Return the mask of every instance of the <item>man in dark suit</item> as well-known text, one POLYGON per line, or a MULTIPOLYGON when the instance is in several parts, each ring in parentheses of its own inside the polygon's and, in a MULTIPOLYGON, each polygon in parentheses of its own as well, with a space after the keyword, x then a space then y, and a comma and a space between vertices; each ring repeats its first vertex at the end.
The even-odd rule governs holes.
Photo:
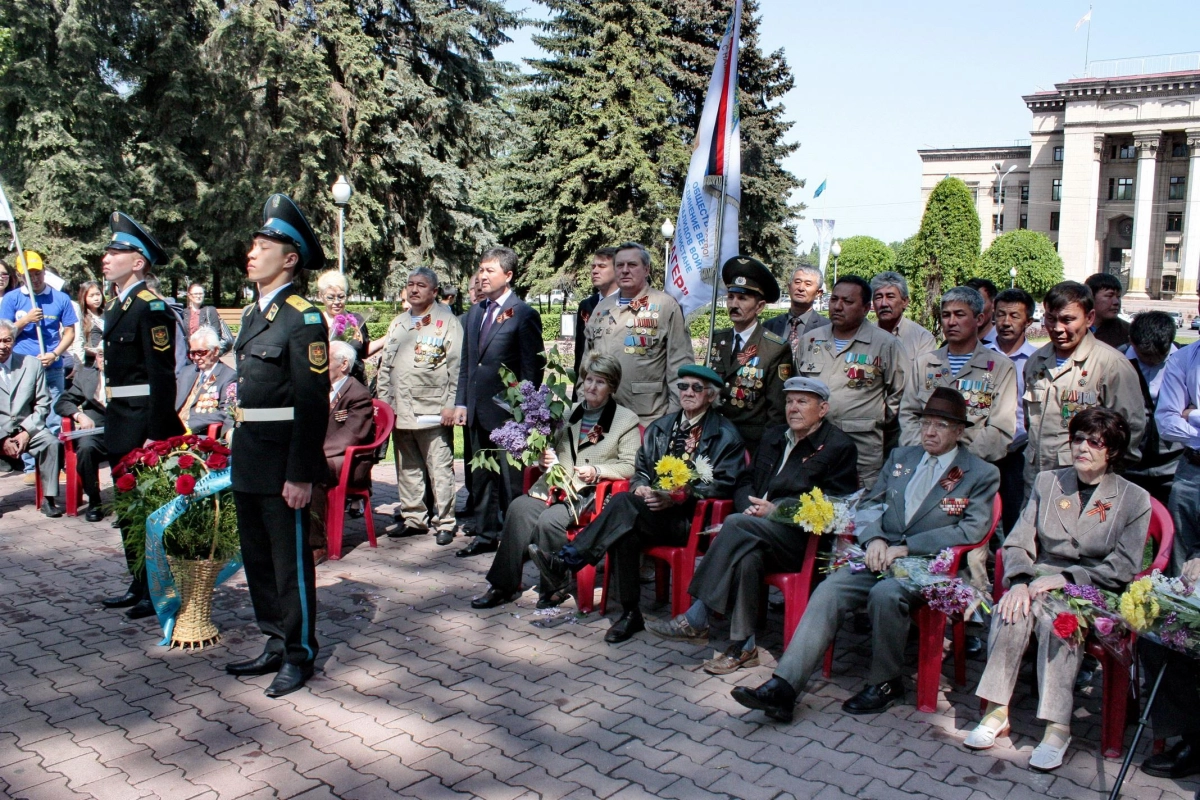
POLYGON ((687 613, 669 620, 648 622, 647 629, 665 639, 699 642, 708 639, 708 617, 713 612, 730 617, 730 648, 702 666, 706 673, 724 674, 759 663, 754 636, 763 581, 770 565, 770 572, 794 572, 802 567, 812 534, 770 518, 780 504, 794 501, 816 487, 832 497, 851 495, 858 489, 857 450, 849 436, 823 419, 828 412, 829 387, 817 379, 790 378, 783 387, 787 395, 787 425, 770 428, 750 470, 740 474, 734 491, 734 507, 739 512, 726 519, 694 576, 688 592, 697 599, 687 613))
POLYGON ((593 294, 581 301, 578 307, 575 328, 575 345, 574 370, 578 377, 586 344, 585 327, 600 300, 618 291, 614 264, 617 250, 613 247, 606 247, 598 250, 593 254, 591 269, 591 280, 594 290, 593 294))
POLYGON ((322 249, 305 216, 289 197, 278 193, 269 198, 263 210, 263 226, 255 233, 247 261, 248 278, 257 284, 258 299, 244 311, 234 352, 238 366, 239 399, 232 445, 232 483, 248 588, 259 626, 268 639, 263 654, 251 660, 227 664, 225 671, 236 676, 278 673, 265 693, 272 698, 300 689, 312 675, 317 654, 315 572, 312 551, 308 548, 309 510, 313 484, 324 480, 328 472, 323 447, 328 421, 329 397, 328 332, 321 312, 301 296, 292 280, 305 269, 320 269, 325 261, 322 249))
POLYGON ((180 372, 177 383, 176 407, 182 424, 191 432, 201 436, 205 435, 210 425, 219 424, 223 436, 234 423, 229 411, 237 404, 237 376, 234 370, 219 360, 221 344, 219 335, 214 328, 203 326, 189 337, 189 364, 180 372))
MULTIPOLYGON (((104 353, 102 349, 96 354, 94 365, 79 364, 72 376, 65 392, 61 395, 54 408, 55 412, 62 417, 71 419, 76 430, 85 431, 106 427, 106 401, 102 375, 104 353)), ((99 522, 105 516, 99 480, 99 464, 109 458, 102 434, 84 435, 74 439, 73 445, 76 459, 76 468, 89 504, 85 517, 90 522, 99 522)))
POLYGON ((923 412, 921 447, 899 447, 887 456, 882 473, 863 502, 864 506, 884 504, 883 516, 855 533, 866 554, 864 569, 840 568, 818 586, 771 680, 756 688, 736 687, 731 694, 738 703, 785 722, 791 721, 798 692, 823 658, 847 612, 866 607, 872 623, 872 655, 867 687, 842 704, 843 712, 854 714, 879 713, 904 698, 904 653, 913 609, 924 602, 920 593, 888 575, 893 561, 906 556, 934 556, 944 548, 979 543, 988 533, 1000 472, 958 443, 969 421, 963 396, 954 389, 939 386, 930 397, 923 412))
MULTIPOLYGON (((465 426, 472 453, 496 447, 489 439, 490 432, 501 427, 511 416, 493 399, 505 389, 499 372, 502 365, 511 370, 519 381, 529 380, 536 385, 541 383, 544 367, 541 316, 513 292, 511 287, 517 260, 517 254, 509 248, 499 247, 485 252, 481 259, 479 275, 482 298, 468 313, 465 324, 465 345, 456 396, 455 425, 465 426)), ((501 473, 480 469, 472 474, 472 490, 476 516, 476 538, 455 556, 464 557, 496 551, 502 526, 501 517, 513 497, 520 494, 521 473, 501 458, 501 473)))
POLYGON ((824 284, 820 268, 814 265, 802 264, 794 269, 788 285, 790 304, 788 313, 778 315, 764 323, 764 327, 785 340, 794 353, 797 343, 806 334, 816 328, 830 325, 829 319, 816 311, 814 305, 824 291, 824 284))
MULTIPOLYGON (((119 295, 107 305, 104 317, 105 380, 107 401, 104 442, 111 464, 117 464, 126 454, 150 440, 164 440, 184 432, 175 410, 176 383, 174 345, 177 320, 164 301, 146 288, 145 275, 151 266, 165 261, 165 252, 152 236, 133 219, 118 211, 110 217, 111 240, 106 244, 102 268, 105 279, 113 283, 119 295)), ((134 580, 125 594, 103 600, 105 608, 131 607, 127 615, 133 620, 155 614, 149 594, 144 566, 135 570, 136 556, 129 546, 127 526, 121 526, 127 563, 134 580)))

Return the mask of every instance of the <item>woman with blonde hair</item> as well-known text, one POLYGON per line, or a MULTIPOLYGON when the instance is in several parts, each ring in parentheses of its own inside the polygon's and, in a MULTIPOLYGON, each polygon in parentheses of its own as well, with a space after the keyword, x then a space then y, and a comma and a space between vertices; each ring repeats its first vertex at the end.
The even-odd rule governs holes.
POLYGON ((351 375, 365 385, 367 383, 364 362, 369 355, 371 342, 366 323, 362 316, 346 311, 349 289, 349 284, 345 275, 336 270, 327 270, 319 275, 317 282, 317 298, 323 306, 323 313, 329 332, 330 340, 344 340, 355 349, 357 355, 351 375))

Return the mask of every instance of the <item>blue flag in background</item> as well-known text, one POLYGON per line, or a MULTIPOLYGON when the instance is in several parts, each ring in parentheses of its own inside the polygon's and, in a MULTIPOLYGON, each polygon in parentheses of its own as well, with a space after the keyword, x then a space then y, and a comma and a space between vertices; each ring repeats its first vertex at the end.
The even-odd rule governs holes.
POLYGON ((814 199, 818 198, 826 188, 827 178, 819 185, 814 194, 814 199))

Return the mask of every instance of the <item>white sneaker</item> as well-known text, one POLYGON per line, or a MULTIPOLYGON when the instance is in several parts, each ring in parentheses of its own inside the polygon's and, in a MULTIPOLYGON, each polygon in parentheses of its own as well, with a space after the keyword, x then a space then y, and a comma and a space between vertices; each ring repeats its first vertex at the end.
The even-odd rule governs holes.
POLYGON ((985 750, 993 747, 997 738, 1009 735, 1011 728, 1010 723, 1006 720, 1000 728, 995 728, 982 722, 968 734, 963 743, 966 748, 973 750, 985 750))
POLYGON ((1043 742, 1039 744, 1032 752, 1029 763, 1029 768, 1040 771, 1049 771, 1062 766, 1064 756, 1071 741, 1069 736, 1060 748, 1043 742))

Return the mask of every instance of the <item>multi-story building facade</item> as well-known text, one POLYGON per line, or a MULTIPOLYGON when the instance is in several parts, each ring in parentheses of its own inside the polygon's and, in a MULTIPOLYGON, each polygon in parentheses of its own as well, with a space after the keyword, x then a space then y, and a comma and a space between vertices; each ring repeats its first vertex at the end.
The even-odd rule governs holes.
POLYGON ((946 174, 962 178, 975 193, 985 248, 1000 232, 1022 227, 1048 234, 1063 258, 1066 278, 1080 280, 1097 271, 1121 276, 1129 297, 1196 300, 1200 263, 1200 54, 1089 64, 1088 77, 1074 79, 1023 98, 1033 117, 1030 143, 1004 147, 919 150, 923 163, 923 200, 946 174), (1003 196, 997 191, 1003 174, 1003 196))

